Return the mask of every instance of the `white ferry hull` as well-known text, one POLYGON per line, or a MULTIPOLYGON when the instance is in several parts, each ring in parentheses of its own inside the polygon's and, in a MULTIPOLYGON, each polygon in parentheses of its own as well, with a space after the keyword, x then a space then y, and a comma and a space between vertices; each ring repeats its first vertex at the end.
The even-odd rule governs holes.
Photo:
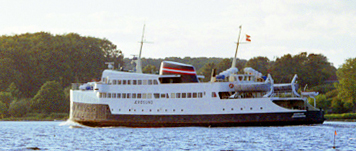
POLYGON ((110 113, 107 105, 99 104, 95 104, 73 103, 74 107, 79 109, 73 110, 73 114, 72 120, 84 125, 94 127, 108 127, 112 126, 135 127, 184 127, 191 126, 214 127, 248 126, 276 126, 293 125, 316 124, 320 124, 324 122, 323 111, 288 112, 282 113, 262 113, 240 114, 220 114, 198 115, 127 115, 121 114, 115 115, 110 113), (295 115, 301 115, 301 117, 292 117, 295 115))
MULTIPOLYGON (((324 120, 323 111, 291 110, 270 111, 260 112, 253 112, 239 113, 231 111, 231 109, 226 109, 225 113, 222 111, 213 113, 192 113, 186 112, 183 114, 178 113, 174 114, 170 113, 160 113, 156 112, 151 114, 147 113, 143 114, 136 112, 142 112, 142 110, 137 109, 137 111, 132 108, 131 115, 128 108, 123 114, 117 113, 112 113, 116 104, 107 104, 88 103, 71 101, 71 110, 70 119, 83 125, 94 127, 108 127, 112 126, 135 127, 184 127, 191 126, 214 127, 248 126, 274 126, 293 125, 316 124, 321 124, 324 120)), ((262 108, 269 108, 268 103, 262 108)), ((238 110, 241 108, 237 108, 234 110, 238 110)), ((228 105, 228 102, 223 103, 228 105)), ((247 106, 248 111, 250 107, 247 106)), ((217 105, 212 105, 216 107, 217 105)))

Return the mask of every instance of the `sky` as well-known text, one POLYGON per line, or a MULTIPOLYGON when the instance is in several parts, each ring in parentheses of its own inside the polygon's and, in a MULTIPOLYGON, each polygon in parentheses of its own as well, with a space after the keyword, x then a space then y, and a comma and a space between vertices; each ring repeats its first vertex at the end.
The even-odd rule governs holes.
POLYGON ((329 61, 337 68, 341 66, 347 58, 356 58, 356 1, 348 0, 339 1, 333 0, 99 0, 10 0, 0 0, 0 35, 11 35, 44 31, 55 35, 60 34, 77 33, 81 35, 107 39, 117 46, 123 52, 125 57, 130 57, 139 53, 141 37, 144 23, 146 25, 145 32, 145 40, 153 43, 144 43, 142 57, 148 58, 183 57, 217 57, 230 58, 234 56, 239 32, 239 26, 242 25, 241 40, 244 41, 244 35, 250 35, 251 42, 239 46, 237 57, 246 60, 259 56, 267 56, 271 61, 286 54, 296 55, 302 52, 321 54, 327 57, 329 61))

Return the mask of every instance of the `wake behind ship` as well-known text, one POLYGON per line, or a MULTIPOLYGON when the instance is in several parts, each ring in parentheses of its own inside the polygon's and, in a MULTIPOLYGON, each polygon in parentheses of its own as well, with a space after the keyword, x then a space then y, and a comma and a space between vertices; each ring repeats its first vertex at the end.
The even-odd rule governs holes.
POLYGON ((112 64, 109 64, 109 69, 104 70, 100 82, 90 82, 83 84, 73 84, 70 94, 70 119, 84 125, 96 127, 118 126, 133 127, 169 127, 192 126, 219 127, 238 126, 261 126, 284 125, 319 124, 324 122, 324 113, 322 109, 315 108, 315 98, 313 106, 308 103, 308 97, 314 98, 319 93, 313 92, 305 92, 297 93, 298 87, 295 83, 297 76, 294 77, 291 83, 278 84, 274 84, 273 80, 271 75, 264 76, 259 72, 251 68, 244 68, 244 74, 239 74, 234 62, 236 59, 237 48, 236 50, 235 57, 231 68, 217 75, 214 69, 210 82, 200 82, 203 77, 196 74, 195 68, 191 65, 176 62, 166 61, 162 61, 159 74, 143 74, 141 69, 140 54, 138 58, 137 65, 138 72, 130 72, 114 70, 112 64))

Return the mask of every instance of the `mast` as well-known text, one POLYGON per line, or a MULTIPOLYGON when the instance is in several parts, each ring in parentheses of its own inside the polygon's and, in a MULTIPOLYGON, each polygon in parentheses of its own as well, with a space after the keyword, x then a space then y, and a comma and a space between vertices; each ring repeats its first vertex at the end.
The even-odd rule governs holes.
POLYGON ((238 49, 240 37, 242 25, 240 25, 239 27, 240 31, 239 29, 239 35, 238 36, 236 48, 235 55, 233 59, 231 68, 237 67, 236 66, 236 62, 238 49))
POLYGON ((143 42, 144 38, 145 25, 144 23, 143 29, 141 41, 140 43, 141 43, 139 54, 137 61, 136 68, 136 73, 142 73, 141 57, 142 49, 144 41, 143 42))

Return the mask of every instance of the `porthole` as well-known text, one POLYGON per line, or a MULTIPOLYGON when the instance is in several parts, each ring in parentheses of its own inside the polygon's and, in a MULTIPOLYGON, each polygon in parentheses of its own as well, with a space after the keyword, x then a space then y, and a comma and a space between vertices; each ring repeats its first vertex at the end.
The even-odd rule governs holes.
POLYGON ((136 109, 133 110, 136 112, 136 109))
POLYGON ((243 108, 240 108, 240 110, 243 110, 243 108))
POLYGON ((260 107, 261 111, 263 108, 264 107, 260 107))
POLYGON ((145 109, 142 109, 142 113, 144 110, 145 109))
POLYGON ((223 111, 225 111, 225 108, 223 108, 223 111))
POLYGON ((183 112, 183 109, 180 110, 183 112))
POLYGON ((157 109, 157 112, 159 112, 159 109, 157 109))
POLYGON ((250 107, 250 111, 251 110, 254 108, 250 107))
POLYGON ((232 111, 235 109, 231 108, 232 111))
POLYGON ((173 109, 173 112, 175 112, 175 109, 173 109))
POLYGON ((167 112, 167 109, 165 109, 165 112, 167 112))
POLYGON ((128 110, 131 111, 131 109, 128 110))
POLYGON ((149 111, 151 112, 153 110, 150 109, 149 111))

